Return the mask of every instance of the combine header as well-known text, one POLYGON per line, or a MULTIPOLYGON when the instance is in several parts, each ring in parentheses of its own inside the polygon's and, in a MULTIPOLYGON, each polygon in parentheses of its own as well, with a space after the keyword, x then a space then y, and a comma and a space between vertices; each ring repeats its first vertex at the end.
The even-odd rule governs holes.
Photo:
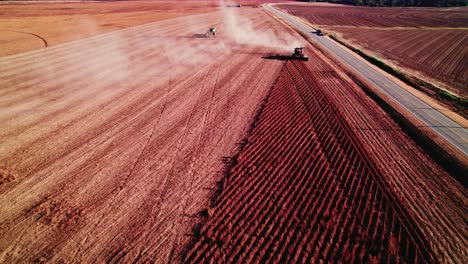
POLYGON ((261 57, 265 59, 284 60, 297 60, 308 61, 309 58, 305 55, 304 51, 304 47, 296 47, 293 54, 289 56, 283 55, 273 55, 261 57))

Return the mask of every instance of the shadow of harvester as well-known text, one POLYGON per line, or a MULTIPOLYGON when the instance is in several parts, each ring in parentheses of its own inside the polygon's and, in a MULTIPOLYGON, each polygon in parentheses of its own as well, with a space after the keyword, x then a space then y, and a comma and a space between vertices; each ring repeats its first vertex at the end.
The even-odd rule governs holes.
POLYGON ((263 56, 262 59, 277 60, 282 60, 286 61, 287 60, 291 60, 292 58, 292 56, 278 55, 270 55, 268 56, 263 56))
POLYGON ((206 34, 193 34, 192 37, 195 38, 208 38, 206 34))

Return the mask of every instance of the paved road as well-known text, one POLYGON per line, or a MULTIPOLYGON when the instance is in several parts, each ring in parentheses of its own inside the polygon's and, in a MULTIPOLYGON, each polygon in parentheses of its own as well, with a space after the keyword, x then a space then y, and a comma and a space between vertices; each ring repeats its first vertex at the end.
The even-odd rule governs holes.
POLYGON ((268 4, 262 6, 267 10, 286 21, 290 25, 310 37, 315 41, 334 54, 345 63, 363 76, 367 80, 372 83, 391 98, 397 102, 408 111, 421 121, 462 152, 465 156, 468 155, 468 132, 466 128, 461 126, 457 123, 404 89, 381 73, 356 57, 334 41, 326 37, 315 35, 315 29, 297 20, 294 16, 280 11, 268 4))

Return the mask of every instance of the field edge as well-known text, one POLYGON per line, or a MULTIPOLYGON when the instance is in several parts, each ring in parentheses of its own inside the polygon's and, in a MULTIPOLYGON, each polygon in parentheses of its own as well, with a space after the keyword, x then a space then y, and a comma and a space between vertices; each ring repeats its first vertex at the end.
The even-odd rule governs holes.
MULTIPOLYGON (((277 83, 280 76, 279 74, 268 89, 267 93, 263 99, 259 103, 252 118, 247 126, 248 127, 241 140, 237 144, 237 148, 231 157, 222 157, 222 161, 224 165, 221 173, 221 177, 212 188, 212 194, 209 198, 209 207, 199 213, 199 215, 202 219, 192 230, 190 241, 184 247, 181 254, 181 259, 182 263, 186 263, 189 251, 194 247, 201 237, 201 230, 208 222, 208 218, 212 216, 212 212, 219 202, 219 200, 231 175, 231 170, 238 162, 238 158, 243 151, 248 142, 249 138, 256 127, 263 111, 271 96, 273 89, 277 83)), ((285 67, 285 63, 283 63, 280 72, 285 67)))
MULTIPOLYGON (((393 66, 384 61, 384 59, 369 55, 369 54, 362 50, 355 47, 350 43, 334 34, 330 34, 330 38, 336 42, 344 46, 368 62, 396 78, 415 89, 422 92, 438 102, 449 108, 453 111, 461 115, 465 118, 468 116, 468 99, 455 94, 451 91, 441 88, 432 83, 410 74, 407 71, 403 72, 394 68, 393 66)), ((424 100, 424 98, 420 98, 418 99, 424 100)))
MULTIPOLYGON (((319 46, 313 39, 299 31, 295 30, 302 36, 315 48, 325 56, 332 61, 345 72, 347 76, 351 77, 355 83, 392 118, 412 140, 434 159, 436 163, 443 168, 455 179, 467 188, 467 184, 464 180, 463 175, 468 175, 468 161, 465 156, 453 147, 448 144, 439 136, 425 127, 422 123, 414 118, 406 111, 398 107, 396 103, 381 92, 374 85, 369 83, 361 76, 348 67, 332 54, 319 46)), ((294 29, 288 25, 290 28, 294 29)))

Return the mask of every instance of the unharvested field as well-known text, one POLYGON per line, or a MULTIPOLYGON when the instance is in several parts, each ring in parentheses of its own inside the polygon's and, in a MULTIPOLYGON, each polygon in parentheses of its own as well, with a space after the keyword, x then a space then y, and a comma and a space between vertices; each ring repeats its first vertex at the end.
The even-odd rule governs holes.
MULTIPOLYGON (((0 202, 0 263, 20 263, 37 261, 66 262, 153 261, 160 262, 177 261, 180 253, 191 236, 192 226, 200 222, 198 213, 206 207, 223 165, 221 157, 233 155, 257 108, 279 73, 282 62, 261 59, 261 55, 275 50, 245 43, 230 34, 219 12, 214 12, 152 23, 28 53, 0 59, 0 202), (214 24, 219 28, 220 36, 215 39, 196 37, 214 24)), ((240 9, 240 26, 245 34, 258 29, 257 37, 269 31, 277 37, 290 32, 258 8, 240 9)), ((237 29, 231 24, 230 31, 237 29)))
POLYGON ((201 230, 199 239, 187 254, 187 262, 197 263, 209 260, 219 263, 290 263, 345 262, 424 262, 433 257, 439 262, 449 261, 460 262, 467 258, 465 249, 468 245, 465 219, 467 202, 465 189, 438 166, 371 100, 356 86, 337 73, 317 55, 313 54, 309 63, 287 62, 277 81, 252 133, 246 140, 245 149, 234 162, 234 166, 222 184, 223 189, 215 207, 209 212, 210 217, 201 230))
POLYGON ((382 8, 358 7, 339 5, 329 5, 325 6, 315 5, 281 5, 280 7, 295 15, 301 16, 317 27, 323 28, 328 31, 336 32, 353 45, 379 57, 411 74, 435 84, 440 87, 449 90, 466 97, 468 93, 468 66, 467 62, 468 54, 468 8, 464 7, 456 8, 382 8))

